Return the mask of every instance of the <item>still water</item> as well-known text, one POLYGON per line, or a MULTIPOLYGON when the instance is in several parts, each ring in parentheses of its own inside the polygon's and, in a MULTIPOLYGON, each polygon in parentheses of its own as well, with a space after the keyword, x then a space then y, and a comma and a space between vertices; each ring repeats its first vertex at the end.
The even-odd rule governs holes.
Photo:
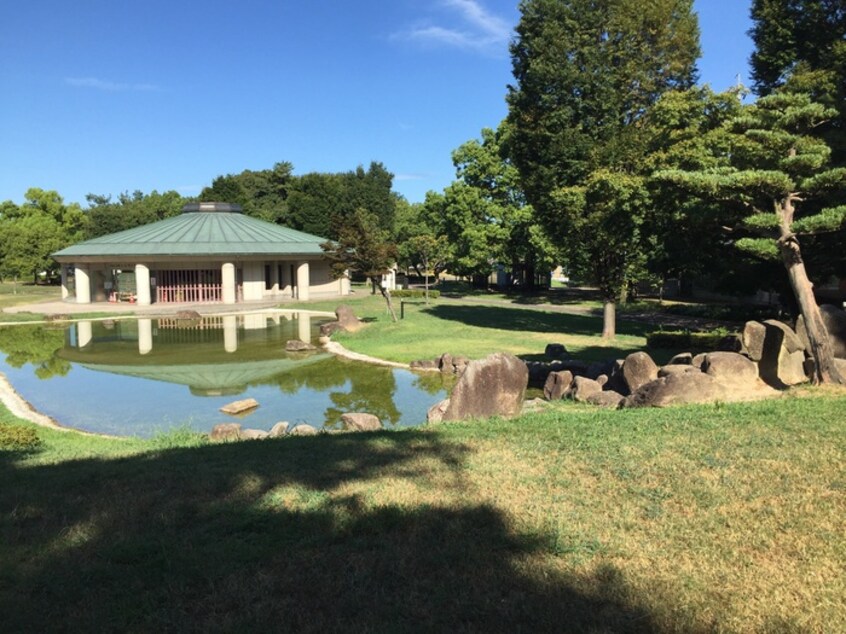
POLYGON ((276 422, 308 423, 316 427, 338 428, 341 414, 348 412, 367 412, 377 415, 386 427, 411 426, 425 422, 428 407, 447 396, 440 375, 427 375, 345 360, 322 352, 286 353, 287 340, 317 341, 319 325, 327 319, 293 311, 206 317, 196 322, 172 318, 79 322, 69 325, 0 327, 0 369, 19 393, 38 410, 66 426, 98 433, 144 437, 186 425, 198 431, 208 431, 219 422, 239 422, 250 428, 269 430, 276 422), (241 419, 218 412, 222 405, 245 398, 255 398, 261 405, 241 419))

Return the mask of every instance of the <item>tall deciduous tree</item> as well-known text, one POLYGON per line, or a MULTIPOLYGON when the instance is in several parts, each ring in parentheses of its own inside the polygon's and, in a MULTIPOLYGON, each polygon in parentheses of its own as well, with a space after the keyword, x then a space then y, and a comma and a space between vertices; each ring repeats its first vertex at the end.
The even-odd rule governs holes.
POLYGON ((330 262, 331 268, 336 276, 342 276, 350 269, 359 271, 367 277, 375 287, 378 287, 385 300, 393 321, 398 321, 392 305, 390 291, 382 285, 381 280, 383 274, 387 273, 396 262, 397 252, 389 232, 380 227, 380 220, 378 216, 360 207, 352 215, 338 218, 337 239, 320 245, 330 262))
POLYGON ((812 131, 837 112, 811 100, 806 94, 774 93, 745 108, 741 114, 710 135, 703 147, 716 161, 716 166, 699 170, 671 170, 657 175, 702 196, 723 201, 741 215, 742 229, 751 234, 736 240, 736 246, 762 257, 780 258, 785 268, 807 330, 815 365, 814 382, 846 382, 834 363, 832 348, 815 299, 800 247, 800 237, 841 229, 846 223, 846 206, 843 202, 846 191, 846 168, 828 168, 831 150, 824 141, 811 135, 812 131))
POLYGON ((632 264, 643 259, 637 233, 631 230, 641 225, 649 206, 642 183, 646 151, 642 121, 651 106, 666 91, 690 87, 695 82, 695 61, 699 55, 697 19, 692 10, 692 0, 656 0, 646 3, 635 0, 524 0, 520 6, 522 15, 511 50, 515 85, 509 88, 510 153, 519 171, 528 200, 563 246, 570 264, 581 264, 593 282, 600 283, 606 306, 603 336, 614 337, 615 302, 632 275, 632 264), (607 232, 605 240, 588 240, 591 223, 607 232), (610 247, 619 250, 613 264, 605 258, 610 247), (633 216, 618 226, 612 220, 623 215, 633 216), (567 209, 561 205, 583 201, 585 205, 567 209))

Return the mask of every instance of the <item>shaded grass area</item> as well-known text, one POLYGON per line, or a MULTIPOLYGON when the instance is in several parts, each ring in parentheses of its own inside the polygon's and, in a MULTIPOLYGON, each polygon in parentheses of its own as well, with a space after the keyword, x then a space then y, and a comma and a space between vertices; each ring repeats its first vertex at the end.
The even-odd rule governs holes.
MULTIPOLYGON (((333 338, 355 352, 400 362, 436 357, 445 352, 477 359, 495 352, 508 352, 526 359, 541 358, 546 345, 552 342, 563 343, 574 356, 588 360, 619 358, 646 347, 645 334, 651 329, 647 323, 620 323, 618 337, 612 342, 605 342, 600 337, 602 322, 601 317, 503 305, 487 305, 446 299, 432 300, 429 305, 419 301, 406 304, 405 319, 391 324, 383 298, 364 295, 343 302, 351 305, 358 316, 371 322, 367 327, 356 333, 336 333, 333 338)), ((334 310, 338 301, 312 304, 324 310, 334 310)))
POLYGON ((60 448, 71 436, 42 430, 47 448, 31 455, 0 452, 0 610, 5 631, 77 630, 320 631, 612 631, 616 632, 843 631, 846 626, 842 521, 846 507, 846 484, 842 470, 846 441, 840 420, 846 398, 815 393, 818 397, 729 406, 610 412, 571 406, 513 421, 479 421, 397 432, 295 438, 210 446, 191 436, 162 437, 148 444, 91 439, 89 455, 60 448))

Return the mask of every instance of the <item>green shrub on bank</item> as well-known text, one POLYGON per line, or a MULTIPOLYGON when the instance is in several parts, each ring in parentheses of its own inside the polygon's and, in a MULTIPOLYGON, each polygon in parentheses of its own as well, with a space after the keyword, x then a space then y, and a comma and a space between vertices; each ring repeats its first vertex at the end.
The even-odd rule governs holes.
POLYGON ((726 329, 721 329, 704 332, 676 331, 655 331, 647 334, 647 346, 652 349, 681 349, 693 351, 712 351, 717 350, 724 339, 733 334, 726 329))
POLYGON ((42 442, 35 430, 31 428, 0 423, 0 450, 19 451, 32 451, 39 448, 42 442))
MULTIPOLYGON (((426 295, 425 290, 415 289, 399 289, 391 292, 391 296, 399 298, 418 299, 424 299, 426 295)), ((437 299, 440 295, 440 291, 429 289, 429 299, 437 299)))

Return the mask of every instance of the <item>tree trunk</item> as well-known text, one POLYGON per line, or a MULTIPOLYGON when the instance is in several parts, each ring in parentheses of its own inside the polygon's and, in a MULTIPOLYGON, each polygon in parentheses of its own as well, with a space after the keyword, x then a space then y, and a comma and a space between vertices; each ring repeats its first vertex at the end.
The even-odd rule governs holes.
POLYGON ((616 304, 614 300, 606 298, 603 310, 603 322, 602 339, 614 339, 616 335, 616 304))
POLYGON ((814 362, 814 369, 811 379, 814 384, 834 383, 839 384, 846 384, 846 377, 842 376, 835 364, 833 350, 827 331, 813 293, 813 285, 808 277, 801 255, 800 246, 797 238, 790 229, 793 219, 793 201, 788 198, 781 202, 779 212, 781 223, 778 244, 783 262, 786 268, 791 287, 804 321, 811 348, 810 352, 814 362))
POLYGON ((424 258, 424 276, 425 298, 425 304, 428 305, 429 303, 429 277, 428 273, 429 269, 428 264, 428 259, 424 258))
POLYGON ((391 298, 390 291, 381 284, 381 280, 377 277, 374 276, 371 280, 374 286, 374 290, 378 286, 379 289, 383 297, 385 298, 388 310, 391 316, 393 322, 397 322, 396 314, 393 307, 391 298))

